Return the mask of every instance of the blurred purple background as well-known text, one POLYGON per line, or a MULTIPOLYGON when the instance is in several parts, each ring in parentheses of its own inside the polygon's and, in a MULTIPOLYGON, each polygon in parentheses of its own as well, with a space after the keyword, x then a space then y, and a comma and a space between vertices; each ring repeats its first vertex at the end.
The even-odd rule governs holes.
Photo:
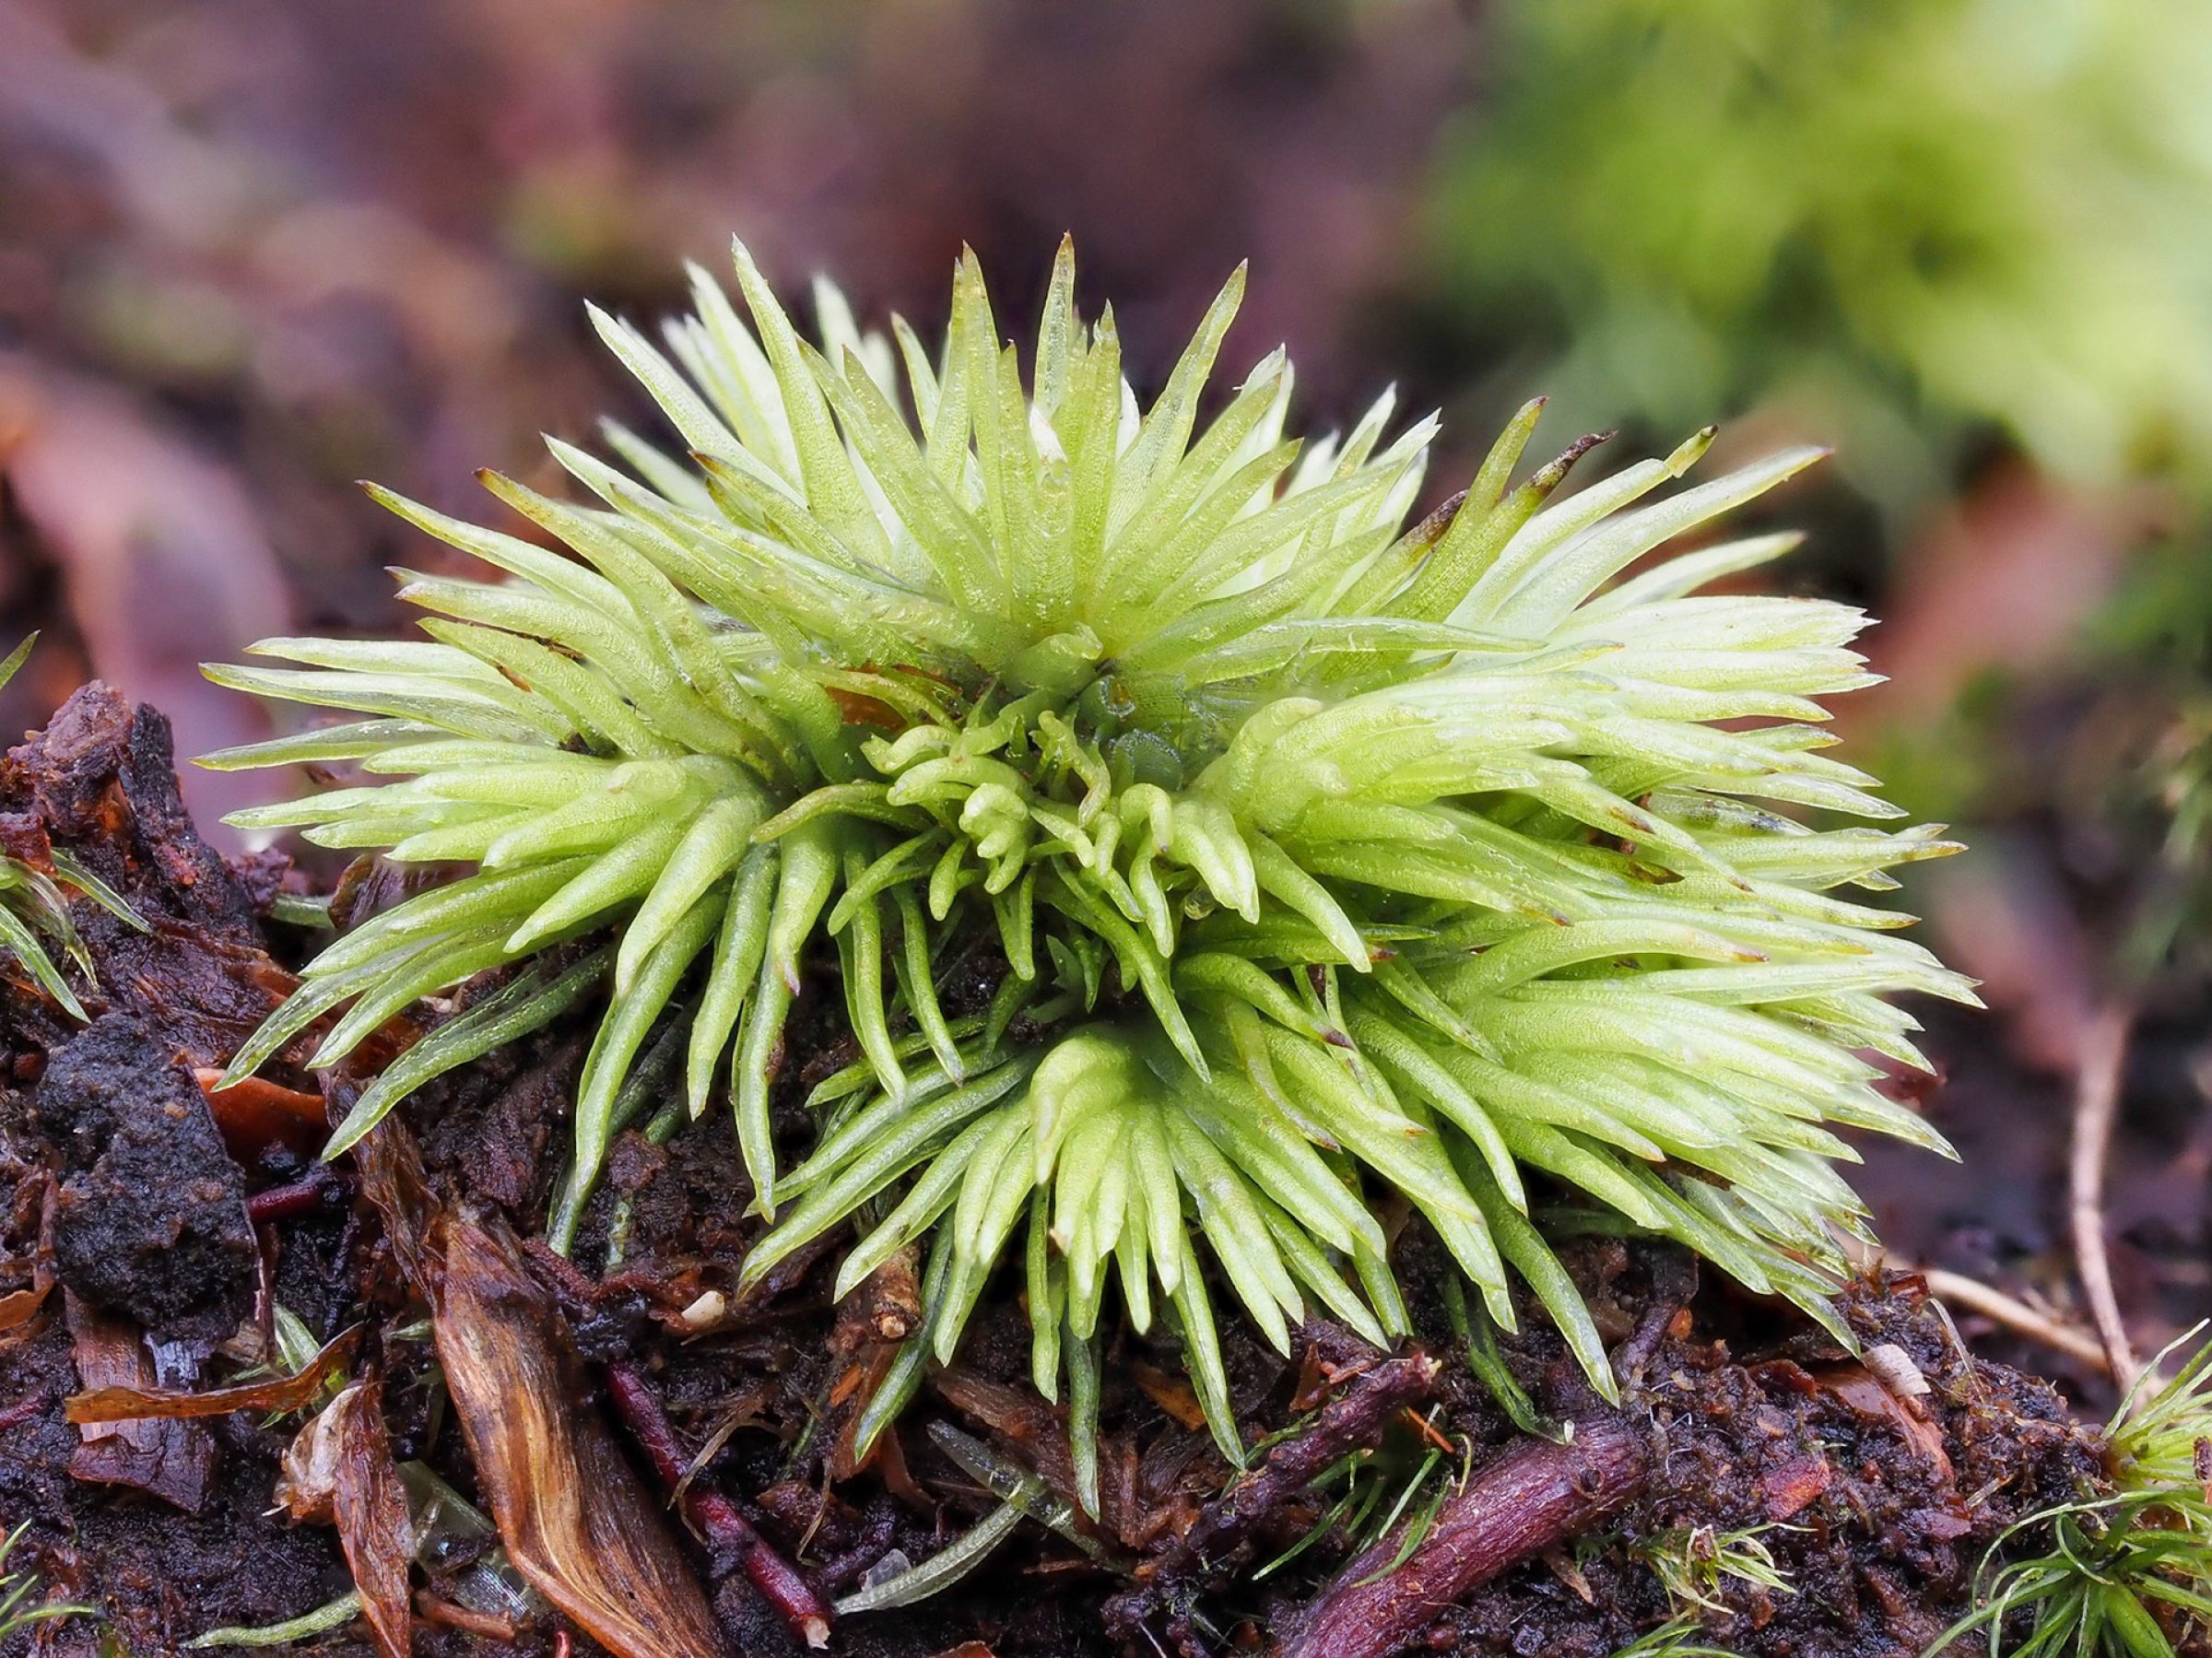
MULTIPOLYGON (((1450 5, 931 0, 639 4, 632 0, 387 0, 376 6, 232 0, 173 6, 93 0, 0 0, 0 639, 46 629, 31 665, 0 702, 0 730, 18 732, 95 672, 168 710, 187 754, 254 734, 257 711, 199 682, 194 664, 272 632, 394 627, 385 564, 436 556, 349 487, 371 476, 451 511, 488 512, 470 475, 483 464, 542 475, 538 431, 587 437, 594 415, 639 402, 587 334, 584 297, 644 318, 678 304, 685 257, 725 272, 728 236, 740 233, 794 298, 817 270, 835 274, 865 313, 895 307, 934 334, 962 241, 982 253, 1011 326, 1032 314, 1059 234, 1076 232, 1086 300, 1112 297, 1139 380, 1154 379, 1236 261, 1251 257, 1254 277, 1231 358, 1291 345, 1310 421, 1342 420, 1393 377, 1430 404, 1443 394, 1395 323, 1439 124, 1465 93, 1476 57, 1474 21, 1450 5)), ((202 775, 190 781, 204 817, 242 783, 202 775)))

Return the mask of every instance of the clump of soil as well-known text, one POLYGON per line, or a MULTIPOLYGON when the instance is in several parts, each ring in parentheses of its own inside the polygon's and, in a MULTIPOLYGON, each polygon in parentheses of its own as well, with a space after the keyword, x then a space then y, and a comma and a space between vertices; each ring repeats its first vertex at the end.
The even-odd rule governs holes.
POLYGON ((57 1277, 67 1290, 137 1322, 157 1341, 196 1341, 210 1350, 251 1309, 258 1252, 244 1205, 245 1173, 225 1149, 206 1098, 189 1073, 161 1052, 155 1033, 125 1012, 105 1014, 53 1054, 31 1103, 35 1127, 59 1154, 63 1175, 53 1240, 57 1277))
MULTIPOLYGON (((427 1088, 366 1141, 347 1170, 317 1177, 304 1155, 363 1077, 303 1073, 297 1045, 248 1090, 202 1089, 287 988, 304 937, 265 920, 283 866, 228 867, 201 843, 177 801, 163 722, 95 685, 0 767, 0 832, 18 856, 64 844, 152 923, 144 934, 77 905, 100 974, 78 1029, 18 978, 0 980, 0 1517, 31 1523, 18 1558, 100 1614, 26 1631, 0 1652, 169 1653, 207 1629, 299 1617, 360 1583, 372 1612, 318 1639, 324 1653, 801 1653, 814 1638, 860 1658, 1029 1658, 1231 1650, 1318 1658, 1394 1650, 1600 1658, 1675 1613, 1655 1561, 1755 1528, 1793 1593, 1723 1579, 1707 1587, 1713 1637, 1752 1658, 1915 1653, 1965 1609, 1973 1564, 2006 1525, 2097 1477, 2099 1446, 2047 1384, 1974 1358, 1912 1280, 1854 1284, 1844 1301, 1864 1358, 1783 1311, 1700 1279, 1677 1250, 1594 1236, 1566 1248, 1630 1386, 1619 1409, 1598 1400, 1534 1307, 1498 1352, 1545 1424, 1577 1427, 1565 1447, 1518 1427, 1469 1365, 1443 1297, 1441 1256, 1417 1223, 1397 1242, 1419 1335, 1392 1355, 1317 1321, 1285 1358, 1228 1327, 1225 1356, 1253 1465, 1238 1474, 1213 1447, 1165 1331, 1110 1338, 1101 1411, 1100 1518, 1079 1522, 1065 1414, 1030 1388, 1027 1321, 1011 1283, 985 1302, 957 1365, 930 1372, 906 1417, 862 1457, 853 1427, 920 1318, 912 1260, 895 1260, 841 1306, 829 1293, 841 1239, 825 1240, 741 1296, 737 1272, 759 1225, 729 1134, 624 1135, 568 1262, 541 1243, 584 1033, 559 1025, 427 1088), (934 1556, 998 1506, 977 1456, 1040 1481, 1077 1538, 1025 1522, 978 1571, 915 1607, 838 1618, 834 1600, 934 1556), (346 1407, 196 1413, 189 1398, 276 1368, 280 1321, 320 1344, 351 1329, 346 1407), (1436 1447, 1448 1453, 1415 1507, 1434 1519, 1411 1559, 1335 1526, 1320 1476, 1359 1455, 1371 1479, 1403 1482, 1436 1447), (120 1384, 160 1413, 121 1423, 72 1422, 65 1400, 120 1384), (413 1558, 393 1543, 394 1503, 415 1511, 413 1558)), ((779 1124, 801 1147, 806 1083, 840 1062, 831 997, 794 1017, 779 1124)), ((342 923, 397 899, 404 882, 370 871, 341 892, 342 923)), ((978 962, 952 1000, 987 998, 991 965, 978 962)))

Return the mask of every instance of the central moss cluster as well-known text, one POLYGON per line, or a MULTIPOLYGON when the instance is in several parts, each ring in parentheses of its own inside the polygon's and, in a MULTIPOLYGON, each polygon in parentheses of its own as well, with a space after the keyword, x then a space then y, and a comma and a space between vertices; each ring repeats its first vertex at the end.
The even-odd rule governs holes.
POLYGON ((488 477, 551 547, 386 500, 498 572, 489 582, 404 575, 429 639, 399 643, 273 641, 257 649, 300 666, 211 669, 227 685, 366 716, 209 758, 217 766, 352 762, 360 781, 233 818, 406 861, 475 865, 336 940, 230 1069, 239 1079, 328 1021, 306 1064, 331 1064, 413 1001, 498 968, 510 972, 375 1079, 333 1146, 342 1150, 427 1079, 606 992, 575 1107, 573 1164, 549 1229, 565 1248, 610 1146, 681 1052, 691 1117, 727 1095, 766 1235, 746 1264, 748 1280, 835 1226, 858 1225, 840 1288, 927 1239, 925 1325, 872 1404, 864 1442, 955 1344, 1002 1254, 1024 1258, 1039 1387, 1068 1387, 1082 1444, 1110 1289, 1136 1330, 1171 1323, 1224 1451, 1240 1455, 1209 1297, 1224 1287, 1271 1343, 1316 1304, 1379 1340, 1406 1327, 1381 1215, 1416 1210, 1506 1326, 1517 1276, 1551 1312, 1601 1391, 1614 1387, 1595 1326, 1534 1219, 1532 1175, 1587 1199, 1583 1220, 1676 1237, 1741 1281, 1825 1317, 1839 1233, 1864 1228, 1834 1124, 1941 1141, 1880 1089, 1868 1052, 1920 1065, 1895 990, 1972 999, 1969 985, 1893 932, 1909 918, 1837 895, 1893 886, 1886 868, 1954 850, 1937 830, 1808 827, 1789 810, 1892 818, 1864 774, 1826 756, 1819 698, 1870 682, 1849 643, 1864 619, 1838 605, 1700 591, 1787 550, 1788 535, 1675 545, 1819 458, 1798 449, 1677 491, 1712 436, 1561 493, 1589 439, 1515 482, 1539 406, 1522 411, 1462 493, 1409 525, 1434 422, 1391 436, 1387 396, 1341 441, 1285 438, 1293 377, 1281 352, 1265 357, 1202 430, 1196 411, 1242 288, 1231 280, 1148 411, 1124 381, 1112 312, 1085 322, 1064 247, 1025 378, 970 257, 958 270, 947 345, 934 357, 903 323, 865 336, 824 288, 818 348, 801 338, 740 248, 748 326, 707 277, 662 350, 611 318, 599 326, 680 435, 689 464, 610 425, 615 465, 559 441, 553 454, 595 501, 577 506, 488 477), (812 1147, 783 1170, 769 1111, 786 1016, 813 960, 830 951, 860 1063, 815 1089, 812 1147), (937 993, 947 962, 1005 961, 989 1010, 948 1017, 937 993))

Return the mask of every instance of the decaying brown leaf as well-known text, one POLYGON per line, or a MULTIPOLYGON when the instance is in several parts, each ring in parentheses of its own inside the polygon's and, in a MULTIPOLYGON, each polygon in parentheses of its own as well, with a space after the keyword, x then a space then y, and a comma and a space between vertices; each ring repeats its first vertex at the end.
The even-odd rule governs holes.
POLYGON ((1152 1364, 1137 1361, 1129 1366, 1130 1378, 1164 1413, 1187 1430, 1199 1431, 1206 1427, 1204 1411, 1189 1383, 1181 1378, 1171 1376, 1152 1364))
POLYGON ((381 1384, 371 1381, 351 1385, 324 1414, 333 1417, 340 1452, 334 1511, 341 1545, 362 1598, 363 1613, 385 1658, 406 1658, 412 1648, 408 1572, 414 1549, 407 1499, 394 1463, 381 1409, 381 1384))
MULTIPOLYGON (((409 1284, 427 1289, 424 1232, 432 1208, 418 1146, 398 1123, 387 1120, 355 1146, 353 1159, 361 1194, 381 1222, 399 1272, 409 1284)), ((322 1074, 333 1122, 340 1119, 357 1101, 362 1086, 343 1065, 322 1074)))
POLYGON ((163 1389, 135 1384, 107 1385, 79 1393, 64 1401, 66 1419, 76 1424, 120 1422, 151 1418, 191 1418, 226 1415, 239 1410, 287 1412, 300 1409, 311 1403, 327 1377, 342 1370, 358 1339, 358 1329, 347 1331, 328 1344, 299 1372, 205 1392, 163 1389))
POLYGON ((14 1329, 30 1321, 41 1309, 52 1287, 51 1268, 41 1265, 31 1286, 0 1297, 0 1331, 14 1329))
POLYGON ((1875 1372, 1856 1363, 1824 1367, 1815 1372, 1817 1381, 1860 1417, 1889 1425, 1900 1439, 1931 1464, 1938 1479, 1947 1484, 1952 1479, 1952 1467, 1940 1429, 1913 1412, 1875 1372))
MULTIPOLYGON (((156 1495, 189 1513, 203 1510, 213 1487, 217 1447, 205 1427, 183 1419, 148 1419, 86 1422, 79 1427, 81 1441, 68 1464, 72 1477, 87 1482, 127 1486, 156 1495)), ((132 1389, 143 1392, 159 1388, 160 1380, 140 1329, 126 1321, 101 1315, 65 1290, 64 1304, 77 1375, 88 1390, 132 1389)))
POLYGON ((329 1124, 322 1096, 289 1088, 259 1076, 248 1077, 225 1089, 218 1086, 224 1073, 220 1066, 194 1066, 194 1073, 226 1144, 241 1161, 250 1161, 269 1145, 282 1145, 300 1153, 315 1150, 329 1135, 329 1124))
POLYGON ((581 1393, 559 1312, 524 1268, 512 1236, 504 1229, 447 1215, 435 1221, 429 1238, 434 1330, 439 1358, 479 1477, 513 1563, 538 1590, 618 1658, 721 1658, 722 1647, 710 1610, 662 1517, 599 1417, 572 1404, 581 1393))
POLYGON ((273 1498, 297 1523, 335 1525, 336 1491, 346 1448, 340 1428, 346 1417, 335 1407, 355 1390, 351 1385, 331 1405, 302 1426, 286 1450, 274 1487, 273 1498))
POLYGON ((284 1458, 275 1495, 295 1521, 335 1524, 360 1598, 361 1609, 383 1658, 406 1658, 412 1648, 408 1592, 414 1541, 406 1496, 393 1456, 381 1409, 381 1384, 373 1379, 352 1382, 298 1433, 284 1458))

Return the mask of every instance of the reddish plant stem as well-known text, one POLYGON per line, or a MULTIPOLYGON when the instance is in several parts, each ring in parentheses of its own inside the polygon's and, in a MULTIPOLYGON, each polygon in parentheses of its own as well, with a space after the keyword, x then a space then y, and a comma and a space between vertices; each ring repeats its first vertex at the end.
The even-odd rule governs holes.
POLYGON ((1698 1291, 1699 1275, 1695 1257, 1675 1245, 1656 1245, 1651 1257, 1653 1278, 1650 1299, 1631 1335, 1611 1356, 1612 1369, 1621 1382, 1631 1387, 1641 1384, 1644 1372, 1670 1335, 1688 1335, 1688 1322, 1683 1312, 1698 1291))
POLYGON ((1579 1420, 1567 1444, 1524 1439, 1476 1476, 1440 1511, 1424 1539, 1406 1560, 1391 1570, 1400 1544, 1396 1536, 1385 1537, 1349 1563, 1310 1608, 1302 1625, 1283 1649, 1283 1658, 1384 1658, 1404 1647, 1469 1591, 1589 1528, 1630 1499, 1648 1474, 1650 1455, 1643 1433, 1624 1416, 1609 1415, 1579 1420))
POLYGON ((344 1190, 346 1182, 334 1170, 320 1168, 302 1179, 250 1194, 244 1202, 250 1220, 257 1225, 300 1217, 323 1207, 344 1190))
MULTIPOLYGON (((1138 1582, 1108 1601, 1104 1616, 1108 1629, 1132 1644, 1149 1618, 1163 1611, 1170 1613, 1170 1631, 1179 1651, 1202 1650, 1187 1629, 1189 1602, 1204 1579, 1242 1559, 1251 1535, 1299 1498, 1318 1476, 1346 1453, 1377 1442, 1391 1419, 1432 1391, 1441 1368, 1437 1358, 1418 1351, 1374 1362, 1350 1377, 1336 1396, 1315 1411, 1301 1430, 1275 1443, 1259 1464, 1241 1476, 1204 1509, 1179 1540, 1137 1570, 1138 1582)), ((1371 1362, 1374 1353, 1361 1344, 1358 1352, 1371 1362)))
POLYGON ((1203 1511, 1171 1557, 1171 1561, 1220 1559, 1245 1537, 1255 1524, 1275 1512, 1347 1452, 1376 1442, 1390 1419, 1431 1391, 1441 1367, 1424 1352, 1383 1361, 1353 1379, 1337 1397, 1321 1408, 1302 1432, 1276 1443, 1258 1467, 1235 1481, 1221 1498, 1203 1511))
MULTIPOLYGON (((727 1497, 694 1483, 685 1489, 680 1502, 686 1515, 712 1548, 735 1560, 759 1593, 813 1648, 828 1644, 830 1610, 796 1570, 767 1542, 727 1497)), ((638 1365, 616 1360, 606 1366, 609 1393, 617 1412, 670 1492, 679 1487, 688 1464, 655 1390, 638 1365)))
POLYGON ((488 1640, 512 1645, 517 1636, 512 1621, 458 1605, 426 1590, 418 1590, 414 1597, 417 1613, 425 1622, 462 1630, 488 1640))

